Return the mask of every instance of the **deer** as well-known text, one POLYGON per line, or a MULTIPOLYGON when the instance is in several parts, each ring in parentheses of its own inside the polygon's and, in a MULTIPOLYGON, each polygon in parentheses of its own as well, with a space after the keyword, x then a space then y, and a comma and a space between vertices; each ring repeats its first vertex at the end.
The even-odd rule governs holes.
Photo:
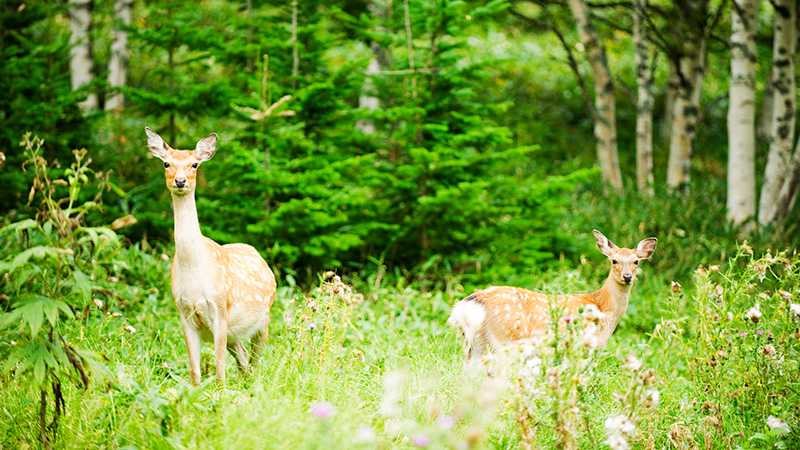
POLYGON ((150 153, 163 162, 166 187, 170 193, 174 218, 175 251, 170 270, 172 295, 177 308, 188 354, 189 369, 192 385, 201 383, 201 341, 213 341, 217 383, 225 384, 225 357, 228 350, 234 355, 242 372, 249 372, 251 359, 245 344, 250 344, 253 362, 257 361, 267 340, 270 318, 270 310, 276 294, 276 281, 272 270, 254 247, 240 243, 221 245, 201 233, 195 200, 196 181, 199 167, 216 155, 217 135, 213 133, 197 142, 195 150, 174 150, 154 131, 146 126, 147 144, 150 153))
POLYGON ((582 309, 591 309, 596 312, 600 323, 596 330, 594 338, 596 348, 604 347, 627 309, 631 291, 637 276, 640 261, 648 260, 655 251, 657 239, 652 237, 641 240, 634 249, 618 247, 598 230, 592 230, 597 247, 610 263, 609 273, 601 288, 593 292, 565 294, 555 296, 522 288, 503 286, 492 286, 473 293, 454 305, 447 323, 459 330, 463 336, 465 356, 469 365, 477 364, 492 351, 516 343, 523 343, 546 334, 551 320, 550 311, 552 300, 568 315, 574 315, 582 309))

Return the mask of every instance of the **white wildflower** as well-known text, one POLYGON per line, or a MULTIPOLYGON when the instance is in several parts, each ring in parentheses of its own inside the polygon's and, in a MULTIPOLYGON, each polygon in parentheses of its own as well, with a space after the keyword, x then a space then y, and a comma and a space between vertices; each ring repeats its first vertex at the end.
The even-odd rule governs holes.
POLYGON ((642 362, 632 354, 627 356, 623 365, 623 368, 633 371, 638 371, 642 366, 642 362))
POLYGON ((758 303, 748 310, 745 314, 745 318, 755 323, 756 323, 761 319, 762 315, 762 314, 759 308, 760 308, 758 303))
POLYGON ((635 431, 635 425, 626 415, 622 414, 608 417, 605 422, 604 425, 607 434, 625 434, 632 435, 635 431))
POLYGON ((795 303, 791 303, 789 306, 790 310, 795 316, 800 317, 800 304, 795 303))
POLYGON ((619 434, 615 434, 609 436, 607 440, 605 441, 608 446, 613 450, 627 450, 630 448, 629 444, 623 435, 619 434))
POLYGON ((355 443, 362 444, 368 444, 372 443, 376 441, 376 433, 371 427, 367 426, 361 426, 357 431, 354 440, 355 443))
POLYGON ((774 431, 780 434, 785 434, 790 432, 790 428, 787 423, 777 417, 773 416, 769 416, 766 421, 769 428, 774 431))
POLYGON ((647 407, 656 408, 659 406, 660 400, 660 392, 656 389, 650 388, 645 393, 645 400, 644 402, 647 407))

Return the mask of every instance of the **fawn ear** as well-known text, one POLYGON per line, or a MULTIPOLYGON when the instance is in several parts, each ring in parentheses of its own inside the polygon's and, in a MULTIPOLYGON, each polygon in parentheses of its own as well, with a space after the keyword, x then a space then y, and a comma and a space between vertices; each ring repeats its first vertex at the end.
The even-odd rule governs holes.
POLYGON ((195 156, 201 161, 206 161, 212 159, 216 151, 217 137, 216 133, 211 133, 210 135, 200 140, 196 145, 194 152, 195 156))
POLYGON ((639 242, 636 248, 636 252, 637 256, 641 259, 649 259, 655 251, 657 240, 654 236, 643 240, 639 242))
POLYGON ((592 232, 596 240, 597 247, 602 253, 608 257, 610 257, 613 252, 619 248, 599 231, 595 229, 592 232))
POLYGON ((145 131, 147 136, 147 142, 149 150, 154 156, 162 160, 166 159, 167 153, 166 144, 161 136, 156 133, 151 129, 149 127, 145 127, 145 131))

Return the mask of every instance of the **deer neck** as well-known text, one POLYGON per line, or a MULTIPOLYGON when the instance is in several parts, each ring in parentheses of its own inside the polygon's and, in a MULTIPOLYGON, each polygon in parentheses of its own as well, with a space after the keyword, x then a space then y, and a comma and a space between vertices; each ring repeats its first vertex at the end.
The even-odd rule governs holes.
POLYGON ((194 192, 181 196, 172 195, 174 219, 174 234, 176 254, 176 259, 181 266, 189 266, 198 264, 205 256, 206 247, 203 243, 203 236, 200 229, 195 201, 194 192))
POLYGON ((604 300, 605 308, 600 308, 603 312, 609 316, 611 331, 617 326, 622 316, 626 311, 628 306, 629 296, 633 283, 626 285, 621 284, 616 281, 611 273, 610 273, 599 292, 599 296, 604 300))

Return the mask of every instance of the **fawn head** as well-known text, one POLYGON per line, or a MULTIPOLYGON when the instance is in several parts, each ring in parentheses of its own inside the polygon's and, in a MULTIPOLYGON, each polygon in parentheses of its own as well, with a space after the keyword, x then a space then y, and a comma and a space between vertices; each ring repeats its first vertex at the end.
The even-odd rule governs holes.
POLYGON ((612 242, 598 230, 593 230, 593 234, 596 240, 597 247, 611 262, 611 274, 616 282, 622 285, 631 285, 634 281, 637 274, 639 262, 650 258, 655 250, 657 239, 652 237, 641 240, 638 244, 635 249, 621 248, 616 245, 612 242))
POLYGON ((146 126, 147 142, 150 153, 162 161, 165 172, 165 180, 168 190, 174 195, 184 195, 195 191, 196 183, 196 176, 199 165, 213 157, 216 151, 217 135, 213 133, 199 141, 194 150, 174 150, 161 137, 146 126))

